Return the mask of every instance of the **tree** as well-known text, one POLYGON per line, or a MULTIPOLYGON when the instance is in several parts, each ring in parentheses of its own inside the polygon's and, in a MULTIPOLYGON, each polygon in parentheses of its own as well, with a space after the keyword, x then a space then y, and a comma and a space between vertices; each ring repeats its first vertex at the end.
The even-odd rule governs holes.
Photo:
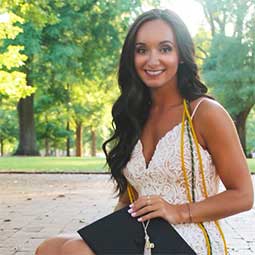
MULTIPOLYGON (((36 90, 26 86, 26 75, 22 72, 18 70, 20 67, 24 66, 25 62, 27 59, 26 55, 19 53, 25 48, 21 45, 14 45, 11 43, 6 44, 6 41, 11 41, 15 39, 19 34, 23 32, 21 28, 15 25, 16 21, 22 23, 23 19, 12 13, 5 13, 5 20, 0 23, 0 101, 1 105, 0 114, 0 139, 1 155, 5 154, 4 153, 4 142, 13 142, 17 138, 16 119, 16 114, 14 113, 13 106, 17 101, 30 95, 36 90)), ((0 11, 4 12, 4 8, 0 11)))
MULTIPOLYGON (((90 105, 91 100, 87 100, 86 94, 90 94, 90 98, 98 98, 97 94, 104 90, 103 86, 104 82, 117 66, 118 56, 123 34, 123 30, 127 29, 129 20, 129 12, 134 12, 139 5, 139 1, 131 5, 129 2, 110 1, 107 3, 104 1, 90 1, 79 5, 70 3, 58 8, 58 16, 59 22, 45 27, 42 33, 42 44, 43 52, 42 57, 44 65, 39 66, 40 73, 46 74, 40 78, 40 83, 44 84, 43 90, 47 93, 52 95, 65 106, 67 112, 66 127, 69 134, 72 120, 75 123, 77 139, 77 154, 81 155, 82 144, 81 141, 83 126, 82 128, 84 118, 88 120, 88 115, 92 119, 95 114, 103 108, 102 105, 96 106, 96 104, 90 105), (81 94, 78 90, 85 92, 83 102, 75 96, 75 91, 81 94), (88 85, 92 83, 96 90, 88 85), (74 119, 69 118, 75 115, 74 119), (88 90, 91 88, 93 93, 88 90), (72 99, 73 96, 77 102, 72 99), (80 116, 84 113, 84 117, 80 116), (61 98, 58 97, 61 93, 61 98)), ((70 138, 68 135, 67 140, 67 155, 70 155, 70 138)))
POLYGON ((95 79, 94 81, 85 81, 86 87, 78 85, 72 87, 71 100, 72 118, 75 124, 76 132, 76 156, 82 156, 82 138, 83 128, 89 130, 91 137, 90 141, 91 147, 91 156, 96 156, 97 136, 98 131, 104 126, 110 126, 109 120, 110 118, 110 107, 114 98, 118 95, 117 86, 114 74, 110 75, 104 80, 95 79))
MULTIPOLYGON (((17 25, 22 29, 23 33, 18 34, 13 40, 5 40, 6 44, 22 45, 23 47, 22 53, 27 56, 25 64, 18 70, 25 74, 27 90, 35 90, 35 79, 38 74, 33 67, 38 60, 37 56, 40 51, 40 35, 42 29, 46 23, 56 22, 56 18, 47 5, 49 1, 38 2, 34 3, 25 1, 13 0, 3 0, 2 5, 8 12, 12 12, 22 18, 23 22, 18 22, 17 25)), ((15 154, 18 155, 38 155, 39 153, 36 144, 36 137, 34 125, 34 114, 33 110, 34 94, 30 95, 20 99, 17 106, 19 122, 19 144, 15 154)), ((54 3, 58 3, 56 0, 54 3)))
POLYGON ((194 43, 195 47, 195 53, 196 63, 197 63, 199 68, 201 69, 203 65, 203 63, 208 56, 208 52, 210 48, 211 44, 211 36, 210 32, 206 31, 204 27, 200 27, 198 31, 194 37, 193 38, 194 43))
MULTIPOLYGON (((18 106, 20 129, 20 139, 17 154, 26 155, 38 155, 38 150, 35 140, 35 126, 36 126, 40 140, 39 146, 42 147, 41 139, 45 140, 46 150, 49 154, 49 140, 54 140, 61 121, 65 121, 60 128, 66 127, 66 132, 61 132, 61 145, 64 133, 67 140, 67 156, 69 152, 71 137, 75 125, 77 137, 81 137, 83 128, 87 128, 87 124, 91 122, 91 129, 94 139, 92 152, 95 153, 95 132, 98 127, 97 121, 104 115, 104 105, 98 96, 106 95, 104 84, 105 80, 116 70, 120 49, 131 20, 141 12, 141 1, 93 0, 78 1, 72 0, 65 2, 58 0, 31 2, 20 0, 3 0, 2 2, 6 9, 20 16, 25 21, 18 26, 23 30, 23 34, 8 43, 24 46, 22 53, 27 57, 24 68, 18 69, 25 74, 27 87, 36 89, 36 94, 19 101, 18 106), (82 88, 85 92, 97 97, 98 102, 91 105, 90 100, 76 103, 72 99, 77 86, 82 88), (57 119, 49 118, 51 111, 54 111, 55 107, 61 108, 65 114, 61 114, 62 117, 57 119), (40 115, 35 118, 43 126, 35 125, 34 121, 34 99, 36 106, 36 113, 40 115), (43 105, 47 100, 42 99, 46 94, 50 97, 48 108, 43 105), (91 84, 97 88, 92 94, 86 89, 91 84), (77 110, 87 112, 82 121, 77 110), (40 111, 40 105, 43 101, 42 107, 46 112, 40 111), (99 103, 100 107, 95 106, 99 103)), ((81 138, 77 142, 77 150, 81 155, 81 138)), ((150 5, 158 4, 158 1, 149 0, 150 5)), ((112 90, 109 84, 108 89, 112 90)))
POLYGON ((2 156, 6 153, 5 151, 5 147, 6 143, 13 143, 17 140, 18 136, 18 130, 16 124, 17 116, 15 109, 15 107, 11 104, 6 103, 4 99, 4 104, 3 101, 0 110, 0 155, 2 156))
POLYGON ((245 0, 241 1, 227 0, 198 0, 202 5, 204 9, 205 15, 210 25, 212 38, 210 48, 207 56, 203 64, 203 77, 215 95, 224 105, 233 117, 243 148, 246 153, 246 128, 245 126, 247 117, 255 102, 255 76, 254 72, 255 62, 255 5, 254 1, 245 0), (232 27, 232 32, 230 33, 227 28, 232 27))
MULTIPOLYGON (((64 2, 59 0, 38 2, 34 3, 20 0, 4 0, 3 5, 10 11, 12 11, 24 19, 24 23, 20 25, 24 32, 12 41, 17 44, 25 46, 23 52, 27 57, 26 64, 22 70, 26 75, 26 86, 39 88, 46 85, 42 81, 50 82, 50 89, 53 90, 68 92, 65 88, 85 78, 92 77, 98 71, 102 72, 102 76, 106 75, 116 63, 116 58, 120 44, 119 31, 126 27, 129 20, 130 13, 135 11, 140 2, 136 1, 131 3, 113 0, 108 2, 91 0, 83 1, 72 1, 64 2), (43 73, 45 77, 41 77, 43 68, 48 70, 43 73), (108 66, 102 65, 106 59, 108 66)), ((33 106, 34 96, 32 95, 19 101, 18 105, 20 132, 20 141, 16 154, 21 155, 37 155, 36 138, 34 124, 34 117, 33 106)), ((63 102, 67 98, 69 93, 63 94, 63 102)))
POLYGON ((37 135, 38 143, 39 148, 45 150, 45 156, 49 156, 54 154, 57 155, 57 149, 64 150, 65 142, 67 136, 73 136, 72 132, 68 133, 63 123, 66 123, 67 115, 65 107, 57 101, 55 99, 52 95, 48 94, 43 94, 41 90, 38 90, 36 94, 34 110, 35 110, 35 119, 37 135))
MULTIPOLYGON (((16 38, 18 34, 22 33, 22 29, 20 27, 13 25, 17 22, 23 23, 23 19, 12 13, 7 13, 3 14, 5 18, 0 24, 0 100, 4 97, 14 102, 29 95, 35 91, 31 88, 27 88, 25 80, 25 74, 14 69, 24 65, 27 58, 25 55, 20 53, 24 48, 22 45, 15 45, 9 44, 7 47, 3 41, 7 39, 11 40, 16 38)), ((5 11, 0 9, 0 13, 5 11)))

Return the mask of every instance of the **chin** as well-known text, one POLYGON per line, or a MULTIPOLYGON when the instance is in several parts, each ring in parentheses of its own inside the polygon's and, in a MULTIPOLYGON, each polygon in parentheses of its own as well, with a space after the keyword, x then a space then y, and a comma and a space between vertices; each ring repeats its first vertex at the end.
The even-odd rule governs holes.
POLYGON ((144 81, 145 85, 149 88, 154 89, 163 87, 165 84, 166 83, 156 83, 148 82, 144 81))

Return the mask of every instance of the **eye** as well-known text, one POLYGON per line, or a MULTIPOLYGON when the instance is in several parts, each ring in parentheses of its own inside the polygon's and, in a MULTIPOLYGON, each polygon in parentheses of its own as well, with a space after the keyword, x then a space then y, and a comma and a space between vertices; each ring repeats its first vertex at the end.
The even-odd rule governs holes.
POLYGON ((172 47, 168 46, 165 46, 163 47, 159 50, 163 53, 167 53, 172 51, 172 47))
POLYGON ((136 48, 136 53, 141 54, 145 54, 146 50, 145 48, 139 47, 140 48, 136 48))

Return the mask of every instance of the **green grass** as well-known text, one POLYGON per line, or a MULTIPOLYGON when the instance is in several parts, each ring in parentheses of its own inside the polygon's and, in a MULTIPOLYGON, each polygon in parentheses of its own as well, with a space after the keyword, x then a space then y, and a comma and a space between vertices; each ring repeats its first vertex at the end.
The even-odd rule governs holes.
POLYGON ((69 171, 76 172, 105 172, 105 169, 103 169, 105 162, 105 158, 91 157, 85 157, 81 158, 77 157, 0 157, 0 172, 6 172, 4 171, 15 172, 43 172, 41 171, 50 172, 71 172, 69 171))
MULTIPOLYGON (((104 172, 106 171, 104 167, 105 162, 105 158, 91 157, 85 157, 81 158, 75 157, 0 157, 0 172, 4 172, 8 171, 11 172, 104 172)), ((248 165, 251 172, 255 173, 255 159, 247 159, 248 165)))
POLYGON ((248 165, 251 172, 255 174, 255 159, 247 159, 248 165))

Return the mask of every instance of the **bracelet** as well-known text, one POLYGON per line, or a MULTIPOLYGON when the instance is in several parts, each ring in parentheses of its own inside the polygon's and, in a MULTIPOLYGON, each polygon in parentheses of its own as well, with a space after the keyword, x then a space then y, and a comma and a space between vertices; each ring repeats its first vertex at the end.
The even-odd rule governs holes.
POLYGON ((188 208, 189 218, 189 222, 187 223, 192 223, 193 222, 192 217, 190 205, 190 203, 186 203, 186 204, 188 208))

